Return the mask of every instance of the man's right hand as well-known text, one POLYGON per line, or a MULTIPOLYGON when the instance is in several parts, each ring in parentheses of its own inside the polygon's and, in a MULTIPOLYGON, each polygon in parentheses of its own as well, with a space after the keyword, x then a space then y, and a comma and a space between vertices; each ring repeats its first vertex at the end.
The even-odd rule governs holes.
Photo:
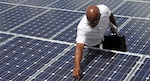
POLYGON ((75 79, 80 79, 81 77, 80 78, 81 74, 81 68, 74 68, 72 75, 75 79))

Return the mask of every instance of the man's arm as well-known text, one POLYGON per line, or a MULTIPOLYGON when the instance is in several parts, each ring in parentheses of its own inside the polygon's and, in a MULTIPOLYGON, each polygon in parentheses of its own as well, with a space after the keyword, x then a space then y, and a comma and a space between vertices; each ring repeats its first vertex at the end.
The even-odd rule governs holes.
POLYGON ((112 33, 117 33, 117 25, 114 17, 112 13, 111 14, 109 18, 110 20, 110 24, 112 33))
POLYGON ((109 18, 111 23, 112 22, 117 28, 117 25, 114 17, 112 13, 111 14, 109 18))
POLYGON ((79 79, 80 79, 81 72, 81 68, 80 64, 82 59, 84 47, 84 44, 78 43, 76 45, 75 55, 73 56, 75 56, 74 59, 74 69, 72 75, 74 78, 79 79))

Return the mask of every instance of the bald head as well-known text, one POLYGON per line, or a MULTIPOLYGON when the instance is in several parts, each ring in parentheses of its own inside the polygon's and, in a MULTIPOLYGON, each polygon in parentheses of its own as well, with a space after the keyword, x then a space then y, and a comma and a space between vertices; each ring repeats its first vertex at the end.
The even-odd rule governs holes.
POLYGON ((86 14, 88 21, 94 21, 99 17, 100 13, 100 11, 98 7, 96 6, 89 6, 86 11, 86 14))

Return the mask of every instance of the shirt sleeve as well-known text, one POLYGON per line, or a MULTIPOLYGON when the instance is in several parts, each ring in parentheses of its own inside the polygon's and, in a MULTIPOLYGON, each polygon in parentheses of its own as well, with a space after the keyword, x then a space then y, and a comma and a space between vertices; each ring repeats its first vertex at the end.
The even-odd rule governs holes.
POLYGON ((105 5, 98 5, 97 7, 99 8, 101 13, 105 16, 110 16, 111 14, 111 12, 109 8, 105 5))
POLYGON ((85 43, 86 39, 86 30, 85 32, 86 24, 86 17, 85 14, 79 23, 77 27, 77 32, 76 43, 85 43))

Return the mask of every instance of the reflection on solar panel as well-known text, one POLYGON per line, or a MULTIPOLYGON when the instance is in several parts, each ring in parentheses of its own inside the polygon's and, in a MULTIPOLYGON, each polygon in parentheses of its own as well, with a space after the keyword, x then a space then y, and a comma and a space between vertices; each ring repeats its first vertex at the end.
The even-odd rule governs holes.
MULTIPOLYGON (((119 34, 124 34, 126 38, 126 42, 128 50, 128 52, 124 52, 109 50, 99 50, 87 48, 84 49, 83 59, 81 63, 82 72, 81 81, 150 81, 150 42, 150 18, 150 2, 146 0, 110 0, 88 0, 90 1, 84 0, 0 0, 0 63, 0 80, 3 81, 78 81, 73 78, 71 74, 73 70, 74 64, 74 53, 75 47, 76 29, 79 22, 81 18, 85 12, 87 6, 92 5, 104 4, 108 6, 115 16, 119 31, 119 34)), ((105 33, 109 34, 110 30, 105 33)))

